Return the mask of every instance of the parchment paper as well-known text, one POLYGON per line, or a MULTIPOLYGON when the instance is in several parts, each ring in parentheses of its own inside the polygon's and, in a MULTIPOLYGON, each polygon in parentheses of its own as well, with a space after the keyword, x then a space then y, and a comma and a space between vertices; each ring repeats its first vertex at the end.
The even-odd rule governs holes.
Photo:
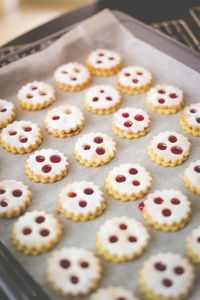
MULTIPOLYGON (((186 255, 185 244, 186 237, 194 227, 200 224, 200 198, 185 188, 182 179, 183 171, 189 163, 200 158, 199 153, 200 138, 187 135, 192 143, 192 149, 188 160, 181 165, 174 168, 167 168, 155 165, 147 155, 147 146, 152 137, 162 130, 176 130, 183 133, 179 124, 180 118, 180 112, 169 116, 156 114, 147 108, 144 94, 137 96, 122 96, 123 101, 121 107, 131 106, 143 108, 150 114, 152 121, 151 130, 146 136, 138 139, 128 140, 117 137, 111 130, 111 121, 112 115, 104 116, 94 115, 86 111, 83 105, 83 99, 87 89, 77 93, 67 93, 56 88, 57 98, 56 102, 48 108, 41 111, 29 112, 21 109, 17 103, 16 96, 18 89, 24 84, 33 80, 43 80, 55 86, 53 75, 55 68, 64 63, 71 61, 77 61, 85 64, 87 56, 91 51, 99 47, 110 48, 119 52, 123 59, 123 66, 134 65, 144 66, 152 72, 154 77, 154 84, 163 83, 176 85, 184 90, 185 100, 186 105, 200 101, 200 77, 198 73, 138 39, 133 36, 126 28, 122 26, 110 11, 104 10, 81 24, 70 32, 66 34, 51 46, 43 51, 20 60, 0 70, 0 98, 8 99, 16 105, 17 115, 16 120, 31 120, 35 122, 43 129, 44 139, 39 149, 50 147, 64 152, 69 158, 70 166, 68 175, 62 180, 56 183, 48 184, 35 183, 27 178, 24 173, 24 164, 30 154, 14 155, 0 148, 0 180, 9 179, 20 180, 29 185, 33 194, 32 204, 27 210, 44 209, 53 213, 58 207, 57 202, 57 195, 63 186, 76 180, 90 180, 102 187, 107 199, 107 208, 103 215, 92 221, 76 223, 70 220, 65 219, 62 215, 58 216, 64 228, 63 237, 57 246, 47 253, 34 257, 25 255, 17 251, 13 245, 10 237, 11 229, 16 219, 8 220, 0 219, 0 235, 1 239, 14 255, 44 289, 51 299, 61 299, 48 286, 45 277, 47 259, 53 251, 61 248, 73 246, 84 247, 97 253, 95 245, 96 234, 100 225, 113 216, 125 216, 133 217, 140 221, 150 229, 151 239, 149 246, 142 257, 127 263, 115 264, 101 259, 103 267, 103 277, 99 286, 104 287, 111 285, 121 285, 135 291, 140 299, 144 299, 139 290, 138 283, 138 273, 144 261, 151 255, 163 251, 170 251, 186 255), (121 163, 127 162, 140 163, 149 170, 153 178, 152 192, 156 189, 168 189, 172 188, 179 189, 187 195, 192 203, 192 218, 188 225, 183 229, 175 233, 164 233, 149 227, 143 219, 142 214, 137 205, 144 199, 125 203, 108 196, 105 190, 105 179, 109 170, 121 163), (73 155, 73 146, 79 137, 91 131, 95 132, 99 131, 107 133, 113 137, 117 143, 117 153, 115 158, 105 166, 97 168, 82 166, 75 159, 73 155), (65 139, 55 138, 45 132, 44 125, 44 116, 48 111, 57 106, 66 103, 76 105, 84 111, 86 119, 84 130, 77 136, 65 139)), ((200 267, 196 266, 197 279, 194 290, 188 299, 195 300, 200 299, 200 267)), ((94 76, 91 85, 102 84, 115 84, 115 76, 107 78, 94 76)))

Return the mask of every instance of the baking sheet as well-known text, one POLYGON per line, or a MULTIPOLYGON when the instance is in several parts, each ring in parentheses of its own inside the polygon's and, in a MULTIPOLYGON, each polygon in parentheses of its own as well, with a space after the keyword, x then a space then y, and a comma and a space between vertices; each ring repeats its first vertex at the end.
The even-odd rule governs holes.
MULTIPOLYGON (((192 229, 198 226, 200 222, 200 198, 184 187, 182 176, 185 167, 191 162, 199 159, 199 151, 200 139, 186 134, 192 143, 191 154, 186 162, 174 168, 166 168, 155 165, 148 156, 146 148, 152 137, 162 130, 176 130, 183 133, 179 124, 180 118, 180 112, 170 116, 160 115, 153 112, 146 106, 145 95, 129 96, 122 95, 123 101, 121 107, 131 106, 143 108, 150 114, 152 123, 150 132, 144 137, 134 140, 119 139, 111 130, 111 123, 112 115, 104 116, 94 115, 86 111, 83 105, 83 99, 87 89, 77 93, 66 93, 56 88, 57 98, 56 102, 48 108, 37 112, 28 112, 21 109, 17 103, 16 96, 18 89, 28 81, 37 80, 44 80, 54 86, 53 73, 57 66, 70 61, 77 61, 85 64, 86 59, 89 52, 99 47, 110 48, 119 52, 123 59, 123 66, 134 65, 144 66, 152 72, 154 77, 154 84, 163 83, 176 85, 184 91, 186 105, 200 101, 200 91, 199 87, 200 77, 198 73, 135 37, 124 27, 123 27, 109 10, 104 10, 86 21, 65 35, 47 49, 43 51, 20 60, 0 70, 0 98, 5 98, 16 104, 17 115, 16 120, 31 120, 36 123, 43 129, 44 139, 39 149, 50 147, 62 151, 68 156, 70 164, 68 175, 60 181, 53 184, 34 183, 24 175, 24 164, 30 154, 20 155, 14 155, 0 148, 0 165, 1 171, 0 180, 9 179, 20 180, 29 185, 33 194, 32 204, 27 210, 44 209, 53 212, 58 208, 57 201, 57 195, 62 187, 71 182, 81 180, 90 180, 102 187, 107 199, 107 208, 103 215, 94 220, 83 223, 76 223, 61 216, 57 216, 63 225, 64 230, 62 239, 56 247, 50 251, 37 257, 27 256, 17 251, 13 245, 10 236, 11 229, 16 219, 8 220, 0 219, 0 235, 1 239, 14 255, 44 289, 51 299, 61 299, 48 287, 45 276, 47 259, 54 250, 71 246, 84 247, 96 253, 95 240, 96 234, 100 225, 110 218, 124 215, 135 218, 147 226, 150 230, 151 238, 149 246, 142 257, 127 263, 119 264, 108 262, 101 258, 103 269, 103 277, 98 287, 105 287, 109 285, 121 285, 133 290, 140 299, 144 299, 139 290, 138 283, 138 273, 144 261, 151 255, 163 251, 171 251, 186 255, 185 244, 185 239, 192 229), (108 196, 105 190, 105 179, 109 170, 121 163, 127 162, 140 163, 149 170, 153 177, 152 192, 156 189, 168 189, 172 188, 179 189, 185 193, 191 201, 193 214, 190 223, 183 229, 174 233, 164 233, 149 227, 143 219, 142 213, 138 208, 138 204, 145 199, 125 203, 108 196), (80 136, 91 131, 96 132, 106 132, 114 138, 117 144, 117 153, 115 158, 107 165, 97 168, 88 168, 79 164, 75 159, 73 153, 74 144, 80 136), (44 116, 50 109, 65 103, 76 105, 84 111, 86 119, 84 130, 77 136, 67 139, 55 138, 47 133, 44 128, 44 116)), ((194 290, 188 299, 197 300, 200 296, 200 267, 196 266, 197 279, 194 290)), ((115 84, 115 76, 107 78, 101 77, 93 77, 93 82, 89 87, 98 84, 115 84)))

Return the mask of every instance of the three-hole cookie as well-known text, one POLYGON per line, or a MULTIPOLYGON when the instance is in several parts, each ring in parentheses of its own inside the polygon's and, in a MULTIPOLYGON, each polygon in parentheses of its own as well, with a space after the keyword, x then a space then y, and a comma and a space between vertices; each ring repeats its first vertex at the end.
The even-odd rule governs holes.
POLYGON ((12 122, 15 116, 15 110, 14 105, 10 102, 6 100, 0 99, 0 128, 2 128, 6 126, 7 124, 12 122))
POLYGON ((189 165, 184 171, 183 181, 184 181, 186 187, 190 189, 193 193, 195 193, 200 196, 200 160, 195 161, 197 162, 193 162, 189 164, 189 165))
POLYGON ((98 291, 91 295, 90 300, 137 300, 137 299, 133 292, 120 286, 110 286, 106 288, 101 288, 97 290, 98 291))
POLYGON ((186 247, 188 256, 191 258, 194 263, 200 263, 200 226, 196 227, 198 228, 193 229, 187 238, 187 240, 186 247))
POLYGON ((184 130, 188 133, 193 135, 194 136, 200 136, 200 103, 195 103, 197 104, 191 104, 190 106, 186 106, 182 112, 181 117, 181 125, 184 130))

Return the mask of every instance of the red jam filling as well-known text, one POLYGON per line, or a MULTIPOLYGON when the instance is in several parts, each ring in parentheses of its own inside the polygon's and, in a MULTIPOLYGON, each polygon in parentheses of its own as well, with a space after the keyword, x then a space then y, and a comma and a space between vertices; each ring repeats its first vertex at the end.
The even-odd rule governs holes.
POLYGON ((136 180, 131 183, 135 186, 139 186, 140 184, 140 182, 136 180))
POLYGON ((39 88, 37 86, 33 86, 32 85, 31 90, 35 90, 39 88))
POLYGON ((43 229, 41 230, 40 231, 40 235, 44 237, 48 236, 50 233, 48 229, 43 229))
POLYGON ((124 118, 128 118, 129 116, 129 114, 127 113, 122 113, 122 115, 124 118))
POLYGON ((72 81, 76 81, 78 79, 76 77, 72 77, 71 79, 72 81))
POLYGON ((170 92, 169 97, 173 99, 178 98, 178 95, 175 93, 171 93, 170 92))
POLYGON ((100 93, 104 93, 104 90, 100 90, 100 93))
POLYGON ((132 82, 134 83, 138 83, 139 80, 137 79, 133 79, 132 82))
POLYGON ((112 97, 107 96, 106 99, 106 100, 111 101, 112 101, 112 97))
POLYGON ((0 189, 0 194, 4 194, 6 191, 4 189, 0 189))
POLYGON ((96 148, 96 152, 98 155, 102 155, 105 154, 105 149, 101 147, 97 147, 99 148, 96 148))
POLYGON ((84 191, 85 194, 90 195, 94 193, 93 189, 89 188, 86 188, 84 191))
POLYGON ((136 115, 134 119, 137 121, 143 121, 144 119, 143 115, 137 114, 139 115, 136 115))
POLYGON ((140 202, 138 206, 139 210, 143 211, 145 205, 143 201, 141 202, 140 202))
POLYGON ((118 240, 117 236, 113 236, 115 235, 109 237, 109 241, 110 243, 114 243, 118 241, 118 240))
POLYGON ((2 112, 6 112, 7 110, 8 109, 4 108, 0 110, 2 112))
POLYGON ((29 94, 28 94, 25 96, 29 99, 33 98, 33 95, 29 94))
POLYGON ((200 243, 200 237, 198 237, 197 240, 198 243, 200 243))
POLYGON ((130 75, 130 73, 125 73, 124 75, 127 77, 131 76, 130 75))
POLYGON ((84 145, 83 149, 85 150, 89 150, 91 147, 88 145, 84 145))
POLYGON ((134 168, 130 168, 132 169, 129 169, 129 174, 133 175, 138 174, 138 170, 134 168))
POLYGON ((124 126, 126 127, 130 127, 134 124, 130 121, 126 121, 125 123, 124 121, 124 126))
POLYGON ((49 165, 45 165, 42 167, 42 171, 45 173, 49 173, 52 169, 53 168, 49 165))
POLYGON ((109 57, 109 60, 114 60, 114 57, 109 57))
POLYGON ((65 269, 69 268, 71 264, 69 260, 65 259, 62 259, 60 262, 60 266, 65 269))
POLYGON ((23 233, 24 235, 28 235, 32 233, 32 229, 27 227, 28 228, 24 228, 23 233))
POLYGON ((99 60, 98 59, 97 64, 101 64, 103 62, 99 60))
POLYGON ((178 275, 182 275, 184 272, 184 268, 180 266, 178 266, 174 268, 174 272, 178 275))
POLYGON ((30 127, 25 127, 24 130, 25 132, 29 132, 33 129, 30 127))
POLYGON ((88 268, 89 267, 89 263, 87 262, 81 262, 80 265, 82 268, 88 268))
POLYGON ((127 225, 122 223, 122 224, 119 225, 119 228, 122 230, 126 230, 127 229, 127 225))
POLYGON ((68 197, 73 198, 74 198, 78 195, 77 194, 73 192, 69 192, 68 195, 68 197))
POLYGON ((61 118, 58 116, 54 116, 53 115, 52 120, 57 120, 61 118))
POLYGON ((172 212, 171 214, 171 210, 166 208, 167 209, 163 209, 162 212, 163 216, 167 217, 171 216, 172 212))
POLYGON ((194 169, 197 173, 200 173, 200 166, 195 166, 194 169))
POLYGON ((171 201, 171 203, 175 205, 179 205, 180 204, 180 200, 176 198, 172 198, 171 201))
POLYGON ((10 130, 9 135, 13 136, 17 134, 17 132, 15 131, 11 131, 10 130))
POLYGON ((95 137, 94 140, 95 143, 99 144, 103 142, 103 138, 101 137, 95 137))
POLYGON ((165 90, 161 89, 159 89, 158 92, 160 94, 165 94, 166 93, 165 90))
POLYGON ((77 276, 71 276, 71 278, 70 279, 72 284, 77 284, 79 280, 77 276))
POLYGON ((157 146, 158 149, 161 150, 166 150, 167 149, 167 145, 163 143, 159 143, 157 146))
POLYGON ((144 74, 141 72, 137 72, 137 76, 138 74, 140 76, 144 74))
POLYGON ((100 99, 98 97, 94 97, 92 100, 94 102, 96 102, 100 99))
POLYGON ((13 190, 13 193, 12 191, 13 196, 18 197, 22 196, 23 193, 22 190, 16 189, 18 190, 13 190))
POLYGON ((61 157, 58 155, 54 155, 50 156, 50 161, 53 163, 59 163, 61 161, 61 157))
POLYGON ((191 114, 192 113, 196 113, 196 109, 190 109, 191 114))
POLYGON ((200 118, 196 118, 197 123, 200 123, 200 118))
POLYGON ((66 71, 62 71, 63 74, 68 74, 68 72, 66 71))
POLYGON ((22 137, 19 139, 21 143, 26 143, 28 140, 28 138, 24 137, 22 137))
POLYGON ((35 222, 39 224, 43 223, 45 221, 45 217, 41 216, 37 216, 39 217, 36 217, 35 222))
POLYGON ((3 199, 0 203, 1 207, 7 207, 8 205, 8 203, 4 200, 3 199))
POLYGON ((161 104, 165 103, 165 100, 161 98, 157 101, 161 104))
POLYGON ((156 262, 154 266, 156 270, 161 271, 161 272, 166 270, 167 266, 166 268, 166 264, 165 266, 162 262, 157 262, 157 264, 156 262))
POLYGON ((162 204, 164 201, 161 197, 157 197, 155 198, 154 199, 154 203, 158 204, 162 204))
POLYGON ((41 91, 38 93, 42 96, 48 95, 45 93, 47 92, 42 91, 41 91))
POLYGON ((127 298, 123 297, 119 297, 115 300, 127 300, 127 298))
POLYGON ((128 240, 130 240, 128 241, 132 243, 137 242, 137 238, 134 236, 129 236, 128 240))
POLYGON ((41 162, 45 161, 45 157, 41 155, 37 155, 39 156, 35 156, 37 157, 35 158, 37 162, 41 162))
POLYGON ((115 181, 120 183, 125 181, 126 179, 126 177, 122 175, 118 175, 115 179, 115 181))
POLYGON ((171 152, 174 154, 178 155, 182 154, 183 150, 182 148, 178 146, 175 146, 171 148, 171 152))
POLYGON ((163 279, 163 281, 162 282, 165 287, 171 287, 173 284, 171 280, 169 279, 163 279))
POLYGON ((101 56, 104 56, 104 53, 100 53, 97 55, 101 56))
POLYGON ((82 200, 79 202, 79 206, 83 208, 87 206, 87 202, 82 200))
POLYGON ((172 136, 168 137, 168 140, 172 143, 178 142, 177 141, 177 140, 176 136, 172 136))

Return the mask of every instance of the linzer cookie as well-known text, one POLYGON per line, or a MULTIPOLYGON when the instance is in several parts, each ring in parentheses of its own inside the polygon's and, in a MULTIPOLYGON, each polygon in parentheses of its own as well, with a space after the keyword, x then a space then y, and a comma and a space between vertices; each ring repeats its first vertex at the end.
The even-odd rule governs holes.
POLYGON ((71 137, 78 134, 83 128, 85 121, 85 120, 84 116, 82 112, 78 107, 70 105, 63 105, 65 106, 60 106, 53 109, 49 111, 45 117, 45 128, 47 129, 48 133, 54 136, 55 137, 59 137, 63 138, 67 137, 71 137))
POLYGON ((36 182, 47 183, 52 183, 54 182, 62 179, 62 177, 66 176, 69 164, 68 159, 64 154, 57 150, 51 149, 42 149, 42 150, 34 152, 27 160, 25 166, 25 172, 28 177, 36 182))
POLYGON ((129 290, 120 286, 110 286, 107 288, 102 288, 98 289, 95 293, 91 295, 90 300, 138 300, 132 291, 129 290))
POLYGON ((188 167, 185 169, 183 179, 184 182, 186 187, 190 189, 193 193, 195 193, 200 196, 200 160, 198 160, 195 162, 190 163, 188 167))
POLYGON ((47 272, 47 280, 50 286, 58 295, 66 297, 75 297, 88 295, 90 292, 96 288, 101 278, 102 269, 100 261, 98 257, 94 254, 86 249, 80 248, 70 247, 72 248, 63 248, 59 250, 54 252, 51 256, 48 261, 47 272))
POLYGON ((181 134, 174 131, 163 131, 165 132, 160 132, 157 136, 153 137, 153 138, 148 147, 148 154, 152 160, 156 162, 157 164, 162 165, 166 167, 171 166, 169 167, 173 167, 175 166, 183 163, 183 161, 187 159, 190 153, 191 144, 187 137, 181 134))
POLYGON ((0 139, 3 148, 4 148, 9 152, 13 152, 11 153, 18 154, 16 153, 22 154, 33 151, 33 150, 38 148, 39 145, 42 141, 42 132, 38 125, 29 121, 16 121, 11 124, 8 124, 2 131, 0 139))
POLYGON ((65 64, 57 68, 54 74, 54 78, 56 82, 56 85, 61 89, 67 92, 72 92, 79 91, 83 89, 88 86, 91 81, 91 77, 89 72, 85 66, 81 64, 75 62, 71 62, 66 64, 65 64))
POLYGON ((94 86, 87 91, 84 101, 84 105, 88 111, 92 112, 92 113, 101 115, 104 114, 109 114, 117 110, 121 103, 121 97, 117 89, 109 85, 97 85, 99 86, 94 86))
POLYGON ((147 299, 156 300, 181 300, 186 298, 192 289, 194 281, 195 276, 193 267, 186 258, 178 254, 170 253, 158 253, 145 261, 140 273, 139 277, 139 281, 141 292, 145 295, 147 299))
POLYGON ((57 219, 51 214, 45 211, 38 211, 26 212, 24 216, 19 217, 13 227, 12 232, 12 239, 14 244, 19 251, 23 251, 27 255, 36 255, 47 252, 47 251, 55 246, 59 241, 61 237, 62 233, 62 227, 58 219, 57 219))
POLYGON ((12 122, 15 116, 15 110, 14 105, 10 102, 6 100, 0 99, 0 128, 7 126, 7 124, 12 122))
POLYGON ((32 196, 32 194, 28 186, 19 181, 13 180, 5 180, 0 182, 0 217, 4 217, 9 218, 20 215, 20 214, 26 210, 26 209, 30 204, 32 196))
POLYGON ((191 212, 191 206, 190 202, 187 198, 181 191, 173 190, 162 190, 160 191, 156 191, 153 193, 148 195, 147 199, 144 203, 143 213, 144 219, 146 219, 149 225, 154 226, 156 229, 166 231, 164 232, 172 231, 176 231, 182 228, 186 225, 190 218, 191 212))
POLYGON ((147 90, 149 89, 152 84, 152 74, 146 69, 142 67, 136 66, 130 66, 123 69, 118 73, 116 83, 118 89, 123 93, 130 95, 143 93, 147 90))
POLYGON ((112 50, 104 49, 98 49, 92 52, 91 52, 87 60, 87 65, 91 73, 95 75, 102 76, 108 76, 113 75, 119 71, 121 67, 122 63, 122 59, 118 53, 112 50))
POLYGON ((115 217, 115 218, 108 220, 102 225, 101 225, 97 235, 96 245, 99 252, 105 259, 117 263, 128 261, 133 259, 138 256, 141 256, 148 244, 150 237, 148 232, 146 228, 139 222, 132 218, 124 217, 115 217))
POLYGON ((188 256, 191 258, 194 263, 200 264, 200 226, 196 227, 198 228, 193 229, 189 236, 187 237, 187 241, 186 245, 187 251, 188 256))
POLYGON ((139 164, 126 163, 128 164, 122 164, 118 166, 113 168, 108 174, 106 181, 106 188, 109 194, 122 201, 135 200, 138 198, 142 198, 148 192, 151 187, 152 178, 149 172, 139 164))
POLYGON ((194 136, 200 136, 200 103, 195 103, 197 104, 191 104, 191 105, 184 108, 181 115, 181 125, 184 130, 188 133, 193 135, 194 136))
POLYGON ((38 81, 35 81, 28 83, 21 88, 18 93, 18 100, 21 107, 26 110, 30 110, 34 111, 36 110, 40 110, 43 108, 47 107, 54 102, 56 97, 55 94, 55 90, 48 84, 44 82, 38 81))
POLYGON ((154 111, 161 114, 173 114, 180 110, 182 107, 184 103, 182 90, 176 87, 171 85, 167 85, 163 84, 164 85, 158 85, 154 87, 148 92, 147 97, 147 105, 154 111))
POLYGON ((76 159, 82 164, 87 166, 88 167, 92 167, 90 166, 97 167, 103 165, 107 163, 115 156, 116 150, 116 144, 113 139, 113 138, 107 135, 108 134, 98 133, 88 133, 79 138, 76 143, 74 149, 74 154, 76 159))
POLYGON ((132 139, 133 138, 137 138, 141 136, 143 136, 149 131, 151 122, 150 120, 150 116, 143 110, 138 108, 128 107, 127 108, 123 108, 117 111, 114 115, 112 121, 112 129, 114 133, 118 135, 122 138, 132 139))
POLYGON ((68 184, 63 188, 59 194, 59 201, 58 201, 61 213, 67 218, 76 221, 85 221, 93 219, 102 214, 103 211, 106 207, 105 197, 104 197, 103 193, 98 186, 91 182, 81 181, 79 182, 75 182, 68 184))

